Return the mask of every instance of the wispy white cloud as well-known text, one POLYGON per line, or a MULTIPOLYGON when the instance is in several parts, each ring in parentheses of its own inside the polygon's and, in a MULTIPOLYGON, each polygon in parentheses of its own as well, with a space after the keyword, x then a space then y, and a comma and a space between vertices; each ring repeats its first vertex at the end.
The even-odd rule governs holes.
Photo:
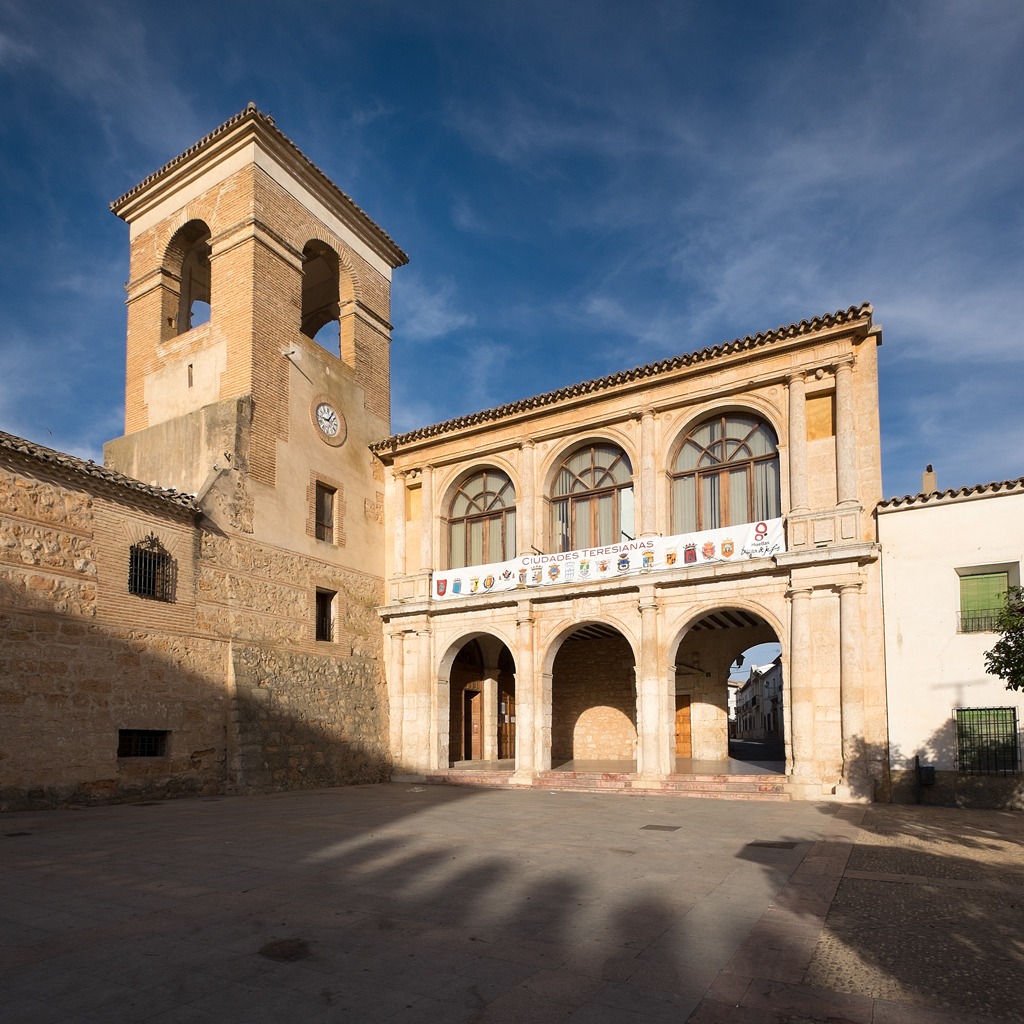
POLYGON ((432 341, 474 324, 475 318, 473 314, 459 310, 456 305, 456 288, 452 281, 428 281, 413 272, 403 272, 400 285, 395 291, 394 314, 397 335, 406 341, 421 342, 432 341))

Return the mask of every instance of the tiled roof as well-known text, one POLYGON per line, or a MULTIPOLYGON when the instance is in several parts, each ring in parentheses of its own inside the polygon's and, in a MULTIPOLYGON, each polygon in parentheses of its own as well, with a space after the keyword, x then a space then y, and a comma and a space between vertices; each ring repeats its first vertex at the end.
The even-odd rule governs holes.
POLYGON ((386 232, 360 207, 345 193, 286 136, 277 128, 273 117, 261 113, 251 101, 244 110, 230 118, 218 127, 110 204, 110 209, 115 213, 127 201, 145 189, 155 181, 246 120, 252 120, 260 125, 291 151, 303 163, 327 184, 342 201, 343 205, 371 226, 388 244, 398 267, 408 263, 408 256, 386 232))
POLYGON ((915 506, 919 507, 932 504, 1011 493, 1024 493, 1024 476, 1013 480, 993 482, 940 491, 895 497, 880 502, 878 506, 879 511, 890 511, 915 506))
POLYGON ((551 405, 570 398, 598 392, 727 355, 748 351, 771 343, 870 318, 874 309, 868 302, 863 304, 784 326, 657 362, 640 366, 528 398, 389 437, 370 446, 372 451, 381 452, 409 443, 551 405))
POLYGON ((0 451, 6 450, 33 460, 49 464, 82 476, 93 478, 117 489, 126 491, 135 496, 142 496, 170 506, 179 512, 199 513, 200 509, 192 495, 182 493, 170 488, 162 488, 145 484, 132 478, 89 461, 44 447, 16 436, 0 431, 0 451))

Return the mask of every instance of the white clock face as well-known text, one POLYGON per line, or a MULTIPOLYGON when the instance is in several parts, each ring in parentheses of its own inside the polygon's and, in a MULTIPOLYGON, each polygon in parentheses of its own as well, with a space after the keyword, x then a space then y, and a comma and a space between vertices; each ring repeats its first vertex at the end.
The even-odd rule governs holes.
POLYGON ((335 410, 327 403, 321 403, 316 407, 315 411, 317 423, 321 431, 327 436, 333 438, 337 436, 340 428, 340 422, 339 417, 335 410))

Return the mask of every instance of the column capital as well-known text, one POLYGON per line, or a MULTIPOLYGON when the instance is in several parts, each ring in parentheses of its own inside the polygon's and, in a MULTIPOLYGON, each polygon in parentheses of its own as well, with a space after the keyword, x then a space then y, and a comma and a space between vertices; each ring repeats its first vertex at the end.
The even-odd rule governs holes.
POLYGON ((794 587, 787 590, 785 595, 788 600, 793 601, 799 599, 809 599, 813 592, 813 587, 794 587))
POLYGON ((863 581, 847 581, 834 584, 833 588, 835 592, 841 595, 848 593, 858 593, 862 591, 864 585, 863 581))
POLYGON ((788 371, 785 376, 786 384, 790 386, 796 383, 806 383, 806 370, 802 369, 788 371))

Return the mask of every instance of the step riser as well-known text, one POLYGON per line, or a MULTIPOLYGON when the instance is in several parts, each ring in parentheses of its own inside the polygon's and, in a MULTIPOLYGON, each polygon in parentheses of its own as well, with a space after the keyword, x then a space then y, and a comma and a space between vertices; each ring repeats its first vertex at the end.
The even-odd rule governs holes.
POLYGON ((653 786, 638 784, 632 778, 572 775, 542 776, 534 780, 532 786, 511 783, 508 773, 479 773, 460 772, 451 774, 428 775, 424 780, 426 784, 497 788, 532 788, 555 792, 612 793, 689 798, 771 801, 789 801, 790 797, 784 785, 775 778, 751 776, 740 777, 714 776, 667 779, 653 786))

